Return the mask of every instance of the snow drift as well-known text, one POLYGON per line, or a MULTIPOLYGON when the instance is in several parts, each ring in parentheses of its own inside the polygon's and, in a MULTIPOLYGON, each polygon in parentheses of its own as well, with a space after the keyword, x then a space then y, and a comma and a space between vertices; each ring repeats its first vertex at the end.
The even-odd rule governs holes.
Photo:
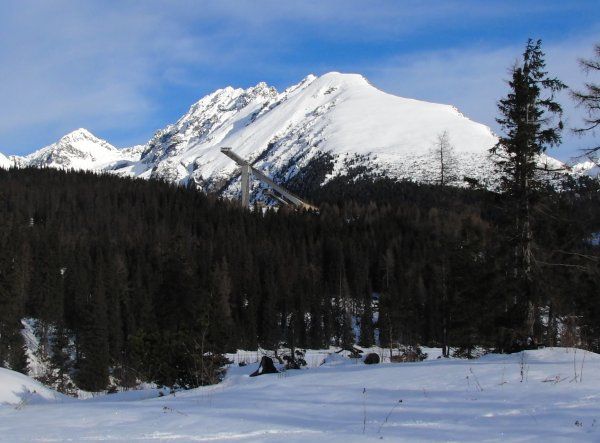
POLYGON ((0 404, 9 405, 20 407, 31 404, 50 402, 64 401, 69 398, 61 394, 46 387, 28 376, 4 368, 0 368, 0 404))

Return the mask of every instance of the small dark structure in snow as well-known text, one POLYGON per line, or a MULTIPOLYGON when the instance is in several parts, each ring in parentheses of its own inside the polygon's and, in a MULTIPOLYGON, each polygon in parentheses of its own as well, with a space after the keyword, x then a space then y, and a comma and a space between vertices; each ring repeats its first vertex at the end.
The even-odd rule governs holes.
POLYGON ((366 364, 379 364, 380 362, 380 358, 378 354, 374 353, 370 353, 365 357, 364 362, 366 364))
POLYGON ((297 349, 295 350, 292 349, 289 355, 283 355, 283 361, 285 361, 285 369, 294 369, 299 370, 302 366, 306 366, 308 364, 304 358, 306 351, 297 349))
POLYGON ((349 351, 349 356, 347 357, 357 359, 361 358, 361 353, 362 355, 363 351, 357 348, 352 347, 349 351))
POLYGON ((253 377, 265 374, 273 373, 277 373, 279 372, 276 368, 271 358, 267 356, 263 356, 258 369, 249 376, 253 377))

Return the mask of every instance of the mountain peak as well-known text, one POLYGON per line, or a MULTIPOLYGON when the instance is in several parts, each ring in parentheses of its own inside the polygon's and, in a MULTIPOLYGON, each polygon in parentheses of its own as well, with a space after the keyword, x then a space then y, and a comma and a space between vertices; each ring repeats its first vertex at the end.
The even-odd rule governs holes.
POLYGON ((249 91, 256 93, 270 92, 271 91, 276 90, 275 88, 270 86, 265 82, 259 82, 253 87, 249 88, 249 91))
POLYGON ((86 152, 92 153, 99 151, 117 151, 117 149, 105 140, 99 138, 86 129, 84 128, 79 128, 61 137, 54 145, 50 145, 50 147, 57 145, 65 145, 65 144, 74 149, 86 152))
POLYGON ((363 75, 352 73, 343 73, 335 71, 333 71, 317 76, 311 73, 305 77, 298 83, 286 89, 283 94, 288 95, 298 90, 311 85, 316 85, 316 87, 336 88, 343 87, 346 89, 351 89, 355 87, 371 86, 369 82, 363 75))
POLYGON ((94 136, 90 131, 85 128, 80 127, 80 128, 77 129, 72 131, 68 134, 66 135, 81 135, 91 137, 89 136, 94 137, 94 136))
POLYGON ((84 128, 79 128, 61 137, 58 141, 39 150, 27 156, 23 159, 19 160, 19 164, 24 163, 31 166, 46 167, 53 167, 67 169, 92 170, 102 169, 108 164, 120 159, 121 155, 119 150, 104 140, 100 139, 84 128))
POLYGON ((100 140, 85 128, 79 128, 72 131, 60 138, 59 141, 68 141, 84 139, 89 139, 100 140))
POLYGON ((362 75, 354 73, 344 73, 332 71, 315 78, 311 81, 311 84, 329 87, 340 87, 346 89, 358 89, 366 87, 372 87, 369 81, 362 75))
POLYGON ((364 76, 360 74, 354 73, 345 73, 334 71, 330 71, 317 78, 320 79, 330 81, 339 81, 358 84, 369 84, 368 80, 364 76))
POLYGON ((429 154, 438 134, 447 130, 464 162, 463 174, 470 176, 481 176, 480 171, 488 170, 487 151, 497 141, 489 129, 460 115, 449 106, 407 99, 382 92, 361 75, 354 73, 328 72, 318 77, 312 74, 280 93, 263 82, 246 89, 227 87, 202 98, 177 122, 156 133, 145 149, 139 167, 126 167, 121 173, 185 183, 192 180, 205 190, 217 190, 226 194, 235 192, 235 165, 221 153, 220 146, 230 146, 241 156, 250 160, 270 174, 290 178, 320 153, 329 153, 335 160, 335 174, 343 174, 352 158, 356 156, 371 164, 374 170, 393 176, 425 181, 434 163, 429 154), (223 183, 230 183, 231 190, 222 190, 223 183))

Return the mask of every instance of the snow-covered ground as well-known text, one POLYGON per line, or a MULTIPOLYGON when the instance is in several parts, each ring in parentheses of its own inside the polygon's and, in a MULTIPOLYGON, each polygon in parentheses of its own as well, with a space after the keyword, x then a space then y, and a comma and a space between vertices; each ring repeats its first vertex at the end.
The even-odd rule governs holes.
MULTIPOLYGON (((93 440, 128 441, 149 441, 161 439, 176 441, 305 442, 418 441, 541 441, 600 441, 600 355, 578 350, 554 348, 509 355, 488 355, 476 360, 432 359, 419 363, 366 365, 335 354, 329 355, 321 366, 252 378, 248 376, 257 365, 231 366, 225 381, 218 385, 159 397, 157 390, 134 391, 81 400, 70 399, 53 393, 26 377, 7 370, 0 370, 0 441, 86 441, 93 440)), ((324 352, 308 353, 308 362, 318 364, 324 352)))
POLYGON ((3 409, 10 405, 14 410, 19 410, 23 407, 28 406, 33 404, 61 402, 69 399, 67 397, 46 387, 32 378, 24 375, 4 368, 0 368, 0 400, 1 408, 3 409))

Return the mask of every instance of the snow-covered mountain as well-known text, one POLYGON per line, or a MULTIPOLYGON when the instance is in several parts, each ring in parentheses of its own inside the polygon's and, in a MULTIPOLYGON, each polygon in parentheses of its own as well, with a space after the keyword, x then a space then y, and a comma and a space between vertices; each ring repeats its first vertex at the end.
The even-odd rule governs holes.
MULTIPOLYGON (((192 181, 203 189, 234 195, 239 190, 238 167, 219 150, 226 146, 278 180, 284 181, 292 177, 312 162, 327 156, 329 168, 323 180, 348 172, 352 167, 366 166, 374 172, 421 181, 430 181, 437 166, 432 149, 439 135, 446 131, 455 151, 458 182, 466 175, 486 182, 492 175, 492 164, 487 152, 498 140, 488 127, 468 119, 452 106, 425 102, 391 95, 378 90, 360 75, 331 72, 320 77, 309 75, 299 83, 280 92, 264 83, 245 89, 224 88, 206 96, 191 106, 188 112, 176 122, 158 131, 146 144, 120 150, 82 129, 72 132, 53 144, 23 158, 14 158, 15 164, 107 171, 121 175, 161 179, 182 184, 192 181)), ((541 160, 556 165, 561 163, 549 157, 541 160)))
POLYGON ((226 88, 218 90, 196 102, 179 121, 157 132, 147 145, 138 162, 119 169, 120 173, 146 177, 154 177, 182 183, 192 180, 204 189, 223 189, 226 193, 235 192, 236 165, 220 152, 220 147, 227 146, 265 171, 282 179, 290 178, 319 154, 328 153, 333 156, 332 174, 343 174, 352 163, 368 164, 376 171, 423 181, 435 167, 431 150, 438 135, 446 130, 459 158, 461 173, 481 178, 489 175, 488 149, 497 141, 489 128, 468 119, 451 106, 423 102, 390 95, 375 88, 362 75, 329 73, 319 77, 309 76, 281 93, 263 83, 247 89, 226 88))
POLYGON ((117 162, 125 160, 134 160, 135 154, 130 150, 119 150, 104 140, 98 138, 85 129, 80 128, 64 136, 56 142, 24 157, 13 157, 16 164, 21 166, 49 167, 82 170, 106 170, 114 166, 117 162))

